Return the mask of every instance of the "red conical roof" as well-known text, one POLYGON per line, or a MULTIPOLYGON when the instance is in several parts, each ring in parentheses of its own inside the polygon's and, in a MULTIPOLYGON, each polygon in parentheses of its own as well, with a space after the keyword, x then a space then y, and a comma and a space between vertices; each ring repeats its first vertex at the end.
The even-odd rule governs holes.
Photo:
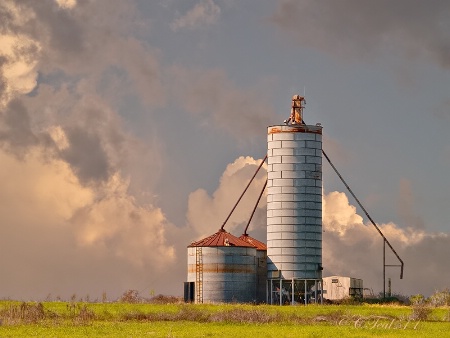
POLYGON ((267 252, 267 245, 255 239, 247 234, 244 234, 239 237, 239 238, 244 241, 250 244, 255 247, 256 247, 257 250, 266 250, 267 252))
POLYGON ((224 230, 221 230, 210 236, 196 242, 191 243, 188 247, 222 247, 226 246, 247 247, 255 247, 255 246, 239 238, 232 235, 224 230))

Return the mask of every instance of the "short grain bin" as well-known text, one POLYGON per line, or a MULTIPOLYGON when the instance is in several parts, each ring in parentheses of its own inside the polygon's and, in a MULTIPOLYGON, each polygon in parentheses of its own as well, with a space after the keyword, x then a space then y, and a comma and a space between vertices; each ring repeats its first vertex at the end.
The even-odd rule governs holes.
POLYGON ((256 285, 256 303, 262 303, 266 302, 267 267, 267 248, 266 244, 252 237, 245 233, 238 238, 252 245, 257 248, 257 263, 256 272, 257 276, 256 285))
POLYGON ((191 243, 188 247, 188 269, 187 284, 193 292, 195 303, 205 303, 232 302, 247 303, 256 301, 257 279, 257 272, 258 260, 256 247, 249 243, 232 235, 222 229, 216 233, 199 241, 191 243))

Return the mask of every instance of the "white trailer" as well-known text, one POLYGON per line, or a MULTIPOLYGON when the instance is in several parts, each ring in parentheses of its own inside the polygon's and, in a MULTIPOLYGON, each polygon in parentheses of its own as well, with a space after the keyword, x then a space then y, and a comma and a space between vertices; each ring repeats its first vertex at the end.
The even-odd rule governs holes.
POLYGON ((339 300, 351 297, 358 298, 363 298, 363 280, 355 278, 342 276, 332 276, 328 277, 323 277, 323 295, 325 299, 332 300, 339 300))

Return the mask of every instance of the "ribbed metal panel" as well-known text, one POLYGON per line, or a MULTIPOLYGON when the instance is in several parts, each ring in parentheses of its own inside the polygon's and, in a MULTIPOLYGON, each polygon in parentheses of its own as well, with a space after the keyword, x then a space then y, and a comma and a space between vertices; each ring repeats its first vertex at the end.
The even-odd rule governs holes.
POLYGON ((322 279, 322 251, 322 127, 305 125, 281 125, 268 128, 268 171, 267 196, 267 236, 268 276, 273 276, 272 271, 281 271, 281 277, 285 279, 322 279))
POLYGON ((257 276, 256 299, 256 303, 262 303, 266 301, 267 271, 267 250, 257 250, 257 276))
POLYGON ((257 275, 256 296, 256 303, 264 303, 266 300, 267 271, 267 245, 264 243, 252 237, 247 234, 242 234, 239 238, 253 245, 257 250, 257 264, 256 271, 257 275))
MULTIPOLYGON (((242 247, 225 246, 221 247, 202 247, 202 264, 203 272, 202 277, 203 303, 214 302, 253 302, 257 300, 256 292, 258 288, 257 271, 259 258, 255 247, 242 247)), ((196 282, 196 253, 199 247, 188 247, 188 282, 196 282)))

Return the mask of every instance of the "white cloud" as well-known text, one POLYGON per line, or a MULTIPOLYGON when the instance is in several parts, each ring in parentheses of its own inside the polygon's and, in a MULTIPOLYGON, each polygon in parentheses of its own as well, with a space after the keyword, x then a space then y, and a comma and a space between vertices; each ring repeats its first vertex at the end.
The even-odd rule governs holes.
POLYGON ((16 6, 10 0, 0 4, 0 10, 6 13, 5 18, 4 27, 0 27, 0 108, 5 107, 9 101, 18 96, 24 94, 31 92, 36 86, 38 74, 37 69, 38 61, 42 47, 40 43, 28 35, 9 28, 12 27, 18 27, 35 18, 33 11, 16 6))
POLYGON ((173 31, 177 31, 184 28, 194 30, 202 27, 211 25, 215 24, 218 20, 220 16, 220 7, 215 4, 213 0, 202 0, 193 7, 182 16, 176 19, 172 22, 170 26, 173 31))
MULTIPOLYGON (((223 69, 198 69, 167 65, 163 54, 134 35, 139 18, 132 3, 116 0, 104 1, 23 1, 19 7, 12 1, 1 1, 0 22, 0 96, 4 105, 0 112, 0 177, 3 184, 0 193, 0 246, 12 259, 0 263, 0 270, 7 271, 2 278, 2 296, 7 297, 43 297, 49 292, 121 292, 138 284, 156 287, 163 292, 178 290, 185 277, 185 247, 193 240, 217 231, 260 162, 250 157, 239 157, 225 169, 218 187, 211 195, 204 189, 195 190, 189 197, 187 226, 177 228, 168 221, 162 209, 150 198, 144 202, 138 198, 142 195, 155 196, 154 185, 161 180, 163 168, 170 179, 172 168, 165 168, 164 142, 182 143, 172 125, 166 130, 156 107, 169 105, 167 98, 174 97, 176 114, 190 113, 207 128, 226 131, 234 140, 247 141, 262 137, 275 115, 269 94, 273 85, 257 79, 257 86, 243 87, 233 83, 223 69), (145 105, 145 123, 136 128, 144 140, 132 133, 128 124, 141 104, 145 105), (38 71, 42 76, 36 89, 38 71), (33 95, 24 95, 34 89, 33 95)), ((363 277, 369 283, 379 280, 381 246, 371 226, 366 226, 344 194, 334 192, 324 197, 325 215, 324 266, 329 271, 363 277)), ((405 293, 440 287, 436 281, 449 280, 444 258, 448 256, 448 235, 426 233, 419 229, 403 229, 393 224, 380 225, 406 262, 405 280, 398 284, 405 293), (421 270, 431 277, 424 280, 421 270), (413 271, 412 266, 420 266, 420 270, 413 271)), ((212 0, 200 2, 172 23, 173 30, 194 29, 215 24, 221 16, 220 9, 212 0)), ((237 235, 244 227, 265 179, 261 172, 225 228, 237 235)), ((263 197, 250 230, 262 241, 265 236, 265 198, 263 197)), ((403 209, 405 217, 415 216, 410 198, 403 209)), ((330 41, 324 38, 316 47, 326 49, 330 41)))
MULTIPOLYGON (((231 210, 261 162, 263 160, 256 160, 250 157, 239 157, 232 163, 227 166, 220 180, 220 184, 210 197, 204 189, 199 189, 191 193, 189 196, 187 219, 189 226, 194 230, 197 237, 192 240, 215 233, 222 225, 231 210)), ((231 217, 225 226, 225 230, 229 232, 239 231, 243 231, 266 179, 264 166, 257 175, 231 217)), ((259 205, 259 209, 265 210, 266 201, 263 197, 259 205)), ((238 236, 241 234, 234 234, 238 236)))
POLYGON ((174 248, 166 244, 165 229, 171 226, 160 209, 150 206, 139 206, 133 197, 127 193, 129 183, 123 180, 120 175, 116 174, 111 176, 109 180, 97 194, 97 201, 77 210, 71 220, 76 228, 76 234, 78 241, 81 245, 100 247, 121 258, 127 259, 130 263, 139 267, 144 267, 146 263, 152 262, 153 268, 162 268, 173 261, 175 257, 174 248))
MULTIPOLYGON (((9 272, 2 282, 1 296, 26 299, 43 297, 51 291, 66 297, 74 292, 119 293, 139 285, 155 284, 155 275, 165 276, 175 262, 175 249, 168 239, 174 228, 160 208, 150 203, 151 198, 137 199, 146 193, 151 194, 152 184, 158 181, 163 163, 160 147, 162 141, 152 138, 153 142, 145 143, 130 132, 116 108, 129 93, 137 94, 138 98, 151 107, 164 102, 164 90, 159 77, 160 66, 157 54, 144 43, 129 36, 129 27, 125 27, 134 14, 132 4, 125 4, 121 1, 109 1, 107 11, 103 2, 42 1, 20 4, 10 1, 0 4, 1 55, 0 62, 0 94, 3 105, 0 109, 0 177, 5 183, 0 193, 0 245, 13 259, 1 263, 0 270, 9 272), (118 81, 104 81, 104 77, 112 68, 119 74, 118 81), (35 89, 38 72, 42 75, 42 82, 35 89), (24 95, 34 89, 33 95, 24 95)), ((158 286, 162 289, 165 283, 161 282, 158 286)))
POLYGON ((63 129, 59 126, 51 126, 49 129, 49 133, 52 139, 59 150, 63 150, 68 148, 69 147, 69 143, 66 134, 63 129))
POLYGON ((1 220, 7 230, 9 222, 19 222, 21 227, 39 227, 34 224, 37 219, 40 226, 53 226, 59 223, 63 224, 72 217, 73 213, 77 209, 93 202, 95 194, 89 189, 80 186, 76 177, 65 162, 58 160, 53 160, 46 162, 42 149, 37 148, 29 153, 22 161, 12 155, 0 150, 0 156, 2 164, 0 171, 1 179, 4 183, 1 192, 1 220))
POLYGON ((40 49, 40 44, 27 36, 21 34, 15 35, 14 34, 0 34, 0 85, 4 81, 4 88, 0 88, 0 107, 6 106, 9 101, 15 97, 22 94, 26 94, 32 91, 35 87, 37 83, 38 72, 36 68, 37 64, 37 59, 40 49), (3 81, 1 80, 3 76, 3 81))
POLYGON ((75 0, 55 0, 58 5, 62 8, 69 9, 71 9, 77 5, 77 1, 75 0))
MULTIPOLYGON (((371 223, 364 224, 362 217, 357 214, 355 207, 350 204, 346 195, 338 192, 332 192, 323 196, 323 224, 324 228, 323 241, 323 253, 324 275, 344 275, 364 279, 364 286, 373 289, 375 293, 382 290, 382 256, 383 240, 371 223)), ((393 292, 408 295, 419 293, 429 295, 437 289, 449 288, 450 272, 445 268, 450 252, 450 238, 447 234, 431 233, 412 227, 402 228, 392 223, 378 225, 405 264, 404 279, 399 280, 400 268, 387 268, 387 277, 391 277, 393 282, 393 292)), ((386 246, 387 264, 399 264, 399 262, 386 246)))
POLYGON ((0 262, 0 269, 6 272, 2 278, 1 297, 42 297, 49 292, 57 290, 66 295, 71 292, 99 292, 103 289, 116 292, 124 291, 129 280, 129 276, 117 274, 113 280, 104 279, 93 282, 97 273, 86 273, 85 269, 94 269, 108 275, 114 274, 119 265, 133 275, 139 275, 150 268, 155 273, 164 273, 175 261, 175 252, 173 246, 167 242, 167 231, 174 227, 167 220, 160 209, 151 205, 138 205, 133 197, 128 194, 128 182, 118 174, 112 175, 104 185, 95 187, 84 187, 65 161, 48 158, 44 151, 38 147, 28 153, 24 159, 18 159, 13 155, 0 150, 0 178, 3 183, 0 193, 0 245, 8 254, 9 259, 0 262), (64 286, 64 280, 71 279, 72 291, 64 286), (57 271, 64 271, 63 276, 52 277, 57 271), (39 291, 34 284, 37 280, 39 285, 39 291))

